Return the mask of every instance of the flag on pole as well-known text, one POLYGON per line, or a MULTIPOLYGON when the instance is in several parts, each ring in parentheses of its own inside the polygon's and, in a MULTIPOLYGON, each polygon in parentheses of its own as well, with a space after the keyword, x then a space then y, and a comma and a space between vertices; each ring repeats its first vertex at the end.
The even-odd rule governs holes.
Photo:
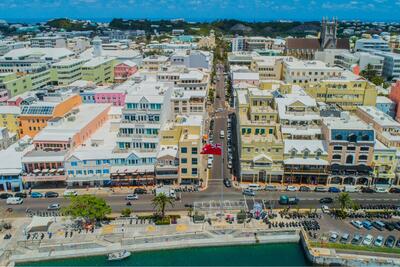
POLYGON ((201 154, 214 155, 221 155, 222 153, 222 149, 221 144, 205 144, 202 149, 201 154))

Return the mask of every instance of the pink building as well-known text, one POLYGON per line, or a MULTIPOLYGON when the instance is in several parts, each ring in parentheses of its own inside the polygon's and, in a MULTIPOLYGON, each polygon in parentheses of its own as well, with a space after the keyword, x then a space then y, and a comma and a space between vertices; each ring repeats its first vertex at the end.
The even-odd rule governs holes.
POLYGON ((114 105, 115 106, 124 106, 125 102, 126 92, 118 90, 108 89, 103 89, 99 90, 96 90, 95 93, 94 97, 95 99, 95 103, 109 103, 114 105))
POLYGON ((389 93, 389 98, 396 103, 396 115, 395 117, 397 121, 400 121, 400 81, 395 82, 397 83, 392 84, 390 94, 389 93))
POLYGON ((116 65, 114 68, 114 81, 117 83, 121 83, 125 81, 131 76, 135 73, 136 73, 138 69, 137 64, 131 61, 128 60, 116 65))

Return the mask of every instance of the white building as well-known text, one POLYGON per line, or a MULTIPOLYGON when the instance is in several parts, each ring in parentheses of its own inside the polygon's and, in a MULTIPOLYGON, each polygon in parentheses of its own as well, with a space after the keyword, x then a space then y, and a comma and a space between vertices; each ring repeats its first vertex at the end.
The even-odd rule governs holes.
POLYGON ((335 56, 335 64, 351 71, 353 70, 353 67, 358 66, 360 67, 360 71, 362 70, 366 70, 368 65, 371 65, 373 69, 377 72, 377 75, 382 75, 384 59, 382 56, 378 56, 367 52, 359 52, 353 53, 347 52, 343 52, 335 56))
POLYGON ((171 65, 178 65, 184 66, 188 68, 198 68, 211 69, 213 60, 213 54, 207 51, 195 50, 188 50, 186 51, 180 51, 176 52, 170 57, 171 65))
POLYGON ((373 53, 384 58, 383 68, 382 75, 387 79, 396 80, 400 79, 400 54, 388 52, 384 52, 374 51, 373 53))
POLYGON ((366 51, 370 49, 377 50, 385 52, 389 52, 391 51, 390 49, 387 41, 377 38, 366 39, 364 38, 356 41, 355 46, 355 51, 366 51))
POLYGON ((30 39, 32 49, 33 48, 66 48, 67 46, 66 40, 64 37, 58 36, 43 36, 39 37, 35 37, 30 39))

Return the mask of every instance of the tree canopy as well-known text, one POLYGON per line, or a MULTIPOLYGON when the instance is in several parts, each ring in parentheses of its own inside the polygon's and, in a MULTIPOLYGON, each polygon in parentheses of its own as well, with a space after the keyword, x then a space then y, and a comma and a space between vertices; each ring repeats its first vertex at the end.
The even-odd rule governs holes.
POLYGON ((79 195, 77 196, 72 196, 71 201, 69 205, 63 209, 63 212, 74 218, 82 218, 88 221, 95 221, 104 219, 107 215, 111 213, 111 208, 104 199, 97 197, 93 195, 79 195))
POLYGON ((343 192, 339 194, 338 199, 341 209, 342 210, 344 210, 351 207, 353 203, 349 194, 345 192, 343 192))
POLYGON ((165 216, 165 210, 167 205, 170 205, 172 208, 174 205, 174 199, 170 197, 169 197, 163 193, 161 193, 154 197, 152 201, 153 205, 154 208, 159 215, 164 218, 165 216))

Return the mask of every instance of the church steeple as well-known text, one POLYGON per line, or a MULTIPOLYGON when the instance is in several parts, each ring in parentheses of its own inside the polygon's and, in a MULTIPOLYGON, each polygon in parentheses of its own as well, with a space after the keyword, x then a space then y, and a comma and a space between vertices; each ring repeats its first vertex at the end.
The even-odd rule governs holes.
POLYGON ((321 50, 328 49, 334 49, 336 48, 337 40, 337 27, 338 25, 337 18, 334 17, 331 22, 328 18, 323 17, 322 19, 321 26, 321 33, 320 38, 321 50))

